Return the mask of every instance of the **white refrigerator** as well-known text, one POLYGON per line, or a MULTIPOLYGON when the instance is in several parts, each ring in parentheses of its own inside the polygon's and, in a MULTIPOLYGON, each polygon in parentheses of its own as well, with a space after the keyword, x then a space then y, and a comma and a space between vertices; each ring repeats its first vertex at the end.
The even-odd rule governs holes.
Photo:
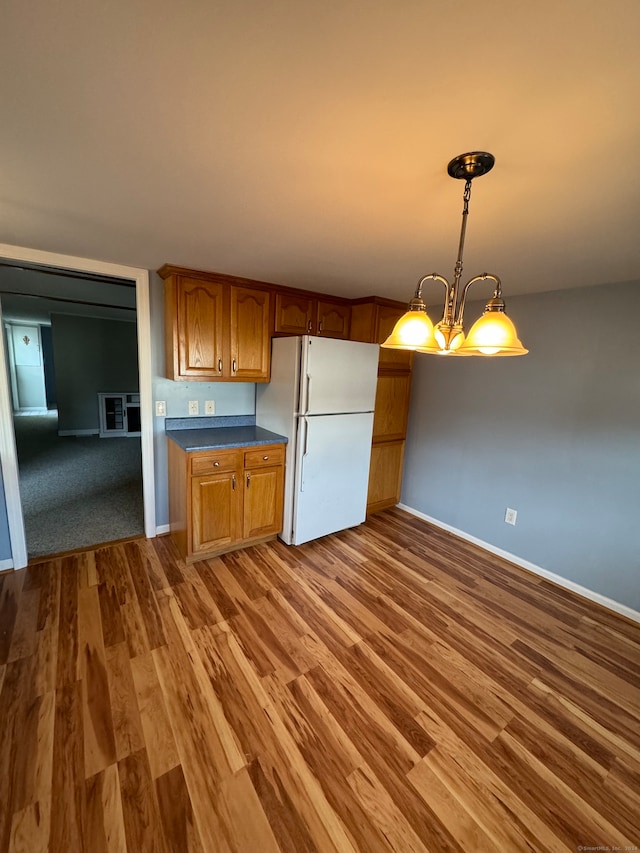
POLYGON ((365 521, 378 361, 379 345, 310 336, 273 338, 270 383, 256 386, 256 422, 261 426, 287 436, 283 530, 279 537, 288 544, 297 545, 365 521))

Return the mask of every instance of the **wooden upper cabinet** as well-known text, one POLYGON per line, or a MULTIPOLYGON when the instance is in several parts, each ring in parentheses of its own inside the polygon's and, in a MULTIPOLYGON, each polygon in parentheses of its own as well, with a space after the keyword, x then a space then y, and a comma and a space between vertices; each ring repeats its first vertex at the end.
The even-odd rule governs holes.
POLYGON ((317 301, 316 322, 316 334, 320 336, 345 339, 349 339, 351 307, 349 304, 335 302, 328 300, 319 298, 317 301))
MULTIPOLYGON (((383 343, 391 333, 397 321, 406 311, 406 305, 401 308, 377 305, 377 343, 383 343)), ((413 362, 413 352, 400 350, 388 349, 381 347, 379 357, 379 367, 386 369, 410 369, 413 362)))
POLYGON ((230 286, 230 340, 231 378, 249 382, 269 381, 270 363, 270 345, 269 322, 270 295, 268 291, 258 290, 246 287, 230 286))
MULTIPOLYGON (((392 331, 395 324, 407 309, 406 304, 374 297, 357 301, 352 305, 351 314, 351 327, 350 338, 354 340, 377 343, 383 343, 392 331)), ((379 370, 411 370, 413 362, 413 352, 400 350, 386 349, 381 347, 379 357, 379 370)))
POLYGON ((325 298, 315 297, 309 294, 278 290, 275 295, 275 308, 274 331, 275 335, 299 335, 308 334, 334 338, 349 339, 350 316, 351 310, 348 302, 340 302, 325 298))
POLYGON ((274 330, 276 334, 287 335, 300 335, 312 333, 315 319, 314 312, 314 299, 309 296, 281 291, 277 291, 275 295, 275 311, 274 330))
POLYGON ((175 275, 165 282, 166 368, 167 376, 172 379, 208 379, 222 377, 224 345, 224 317, 222 285, 175 275))
POLYGON ((270 304, 271 294, 269 290, 228 283, 224 280, 193 277, 169 272, 164 267, 159 274, 167 272, 165 280, 165 348, 167 377, 174 380, 268 382, 270 369, 270 304))

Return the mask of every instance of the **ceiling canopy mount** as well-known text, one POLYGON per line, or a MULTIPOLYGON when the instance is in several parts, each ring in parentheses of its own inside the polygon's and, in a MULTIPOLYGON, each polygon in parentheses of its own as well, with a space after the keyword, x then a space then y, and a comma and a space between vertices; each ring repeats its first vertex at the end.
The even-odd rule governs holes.
POLYGON ((450 161, 447 168, 448 174, 453 178, 464 180, 472 180, 486 174, 493 168, 495 161, 494 156, 487 152, 471 152, 465 154, 459 155, 450 161))

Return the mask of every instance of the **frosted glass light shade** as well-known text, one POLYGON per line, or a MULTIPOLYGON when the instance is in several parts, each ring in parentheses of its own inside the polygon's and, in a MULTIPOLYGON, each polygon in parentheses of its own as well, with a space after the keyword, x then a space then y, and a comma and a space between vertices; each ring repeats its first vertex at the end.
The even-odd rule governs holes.
POLYGON ((474 323, 459 351, 461 355, 510 356, 523 355, 528 352, 518 338, 515 326, 503 311, 491 310, 486 310, 484 314, 474 323))
POLYGON ((425 346, 435 345, 432 323, 425 310, 409 310, 397 321, 391 334, 383 343, 381 347, 398 349, 413 350, 425 346))

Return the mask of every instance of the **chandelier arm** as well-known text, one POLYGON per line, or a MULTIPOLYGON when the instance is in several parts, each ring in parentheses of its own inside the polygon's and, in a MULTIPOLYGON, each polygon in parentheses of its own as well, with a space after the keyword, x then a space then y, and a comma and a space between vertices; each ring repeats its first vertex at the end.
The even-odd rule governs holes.
POLYGON ((422 294, 422 288, 426 281, 430 280, 435 280, 441 282, 444 286, 446 291, 448 292, 450 286, 448 280, 443 276, 434 272, 423 276, 418 283, 416 290, 416 297, 421 298, 422 294))
POLYGON ((495 283, 494 294, 493 293, 494 298, 502 298, 502 287, 500 279, 496 276, 485 272, 470 279, 465 285, 462 291, 458 306, 456 322, 461 325, 462 325, 467 292, 470 286, 480 281, 490 280, 495 283))

